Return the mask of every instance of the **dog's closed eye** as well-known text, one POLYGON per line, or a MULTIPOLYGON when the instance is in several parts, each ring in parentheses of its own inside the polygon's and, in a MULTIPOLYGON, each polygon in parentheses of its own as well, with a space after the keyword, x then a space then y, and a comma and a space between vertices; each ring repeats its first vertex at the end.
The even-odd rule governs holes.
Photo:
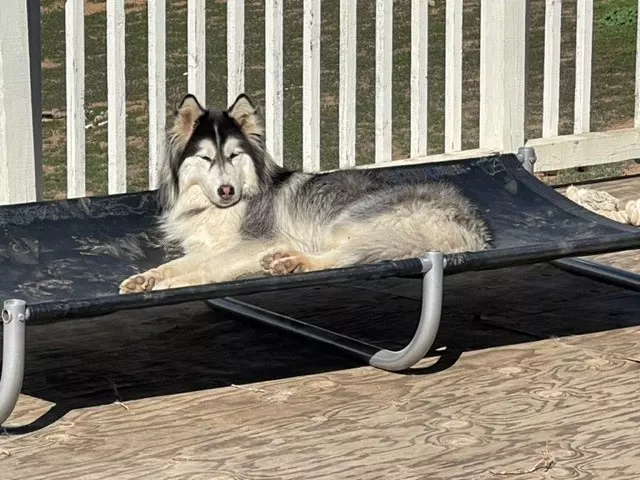
POLYGON ((205 160, 211 163, 214 161, 209 157, 205 155, 199 155, 200 158, 205 160))

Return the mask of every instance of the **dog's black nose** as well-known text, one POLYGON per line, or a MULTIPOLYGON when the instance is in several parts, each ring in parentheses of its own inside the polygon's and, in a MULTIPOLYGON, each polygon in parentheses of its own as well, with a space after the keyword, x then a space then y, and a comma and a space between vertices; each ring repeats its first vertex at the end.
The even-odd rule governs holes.
POLYGON ((232 198, 235 192, 233 186, 229 185, 223 185, 218 188, 217 193, 220 197, 220 198, 224 200, 228 200, 232 198))

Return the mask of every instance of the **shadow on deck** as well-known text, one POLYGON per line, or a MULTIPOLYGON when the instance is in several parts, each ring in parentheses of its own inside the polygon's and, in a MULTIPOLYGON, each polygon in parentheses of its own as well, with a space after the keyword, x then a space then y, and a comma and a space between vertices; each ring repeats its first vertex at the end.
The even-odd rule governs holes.
MULTIPOLYGON (((117 313, 104 317, 28 328, 26 376, 22 393, 57 404, 30 425, 7 429, 11 433, 26 433, 53 423, 73 409, 165 395, 246 384, 353 368, 361 364, 327 348, 278 333, 260 326, 217 315, 201 303, 117 313)), ((463 352, 528 342, 546 338, 584 334, 640 325, 640 295, 564 273, 549 265, 540 265, 450 276, 446 278, 442 325, 430 356, 440 357, 432 366, 411 369, 409 375, 424 375, 452 367, 463 352)), ((388 348, 401 348, 412 334, 419 316, 420 298, 420 280, 388 279, 340 287, 312 288, 240 297, 257 305, 388 348)))

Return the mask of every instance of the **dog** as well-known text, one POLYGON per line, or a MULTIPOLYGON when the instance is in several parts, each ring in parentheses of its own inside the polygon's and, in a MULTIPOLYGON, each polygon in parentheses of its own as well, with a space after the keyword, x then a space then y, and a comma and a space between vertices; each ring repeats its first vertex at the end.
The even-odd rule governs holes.
POLYGON ((184 97, 174 115, 174 121, 167 134, 167 154, 160 166, 158 196, 161 208, 159 224, 165 240, 179 246, 185 255, 150 270, 127 278, 120 285, 120 293, 135 293, 221 282, 254 275, 281 275, 417 257, 434 250, 445 253, 479 251, 491 247, 491 232, 488 224, 478 213, 477 208, 452 185, 442 182, 422 182, 399 185, 390 184, 377 169, 352 169, 321 173, 304 173, 283 168, 275 163, 265 148, 264 129, 257 109, 247 95, 241 94, 228 109, 223 111, 204 108, 194 95, 184 97))

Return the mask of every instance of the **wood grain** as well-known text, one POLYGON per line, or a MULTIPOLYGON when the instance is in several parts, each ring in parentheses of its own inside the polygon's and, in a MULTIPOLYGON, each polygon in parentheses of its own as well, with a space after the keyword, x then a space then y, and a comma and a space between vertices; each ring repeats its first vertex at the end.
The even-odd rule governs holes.
POLYGON ((393 0, 376 0, 376 26, 375 55, 376 69, 375 84, 376 88, 375 93, 375 164, 382 164, 393 160, 392 128, 393 110, 392 88, 393 72, 393 0))
POLYGON ((283 155, 283 103, 284 99, 283 78, 283 41, 284 37, 283 24, 283 0, 266 0, 265 5, 265 102, 264 106, 265 116, 265 127, 266 147, 277 164, 282 166, 284 162, 283 155))
POLYGON ((166 0, 150 0, 147 4, 148 12, 148 82, 149 120, 149 148, 148 161, 149 189, 158 189, 158 159, 161 159, 165 152, 166 119, 165 112, 167 111, 166 88, 166 0))
POLYGON ((576 49, 575 53, 576 59, 574 106, 574 134, 580 134, 590 131, 591 80, 592 68, 593 33, 593 0, 578 0, 577 4, 576 21, 576 49))
MULTIPOLYGON (((34 142, 38 142, 38 137, 34 138, 34 128, 41 122, 38 118, 34 123, 31 101, 38 101, 40 96, 38 92, 32 92, 32 77, 33 73, 30 69, 30 62, 38 61, 35 47, 30 49, 29 22, 29 10, 27 2, 4 2, 2 18, 0 20, 0 120, 0 176, 0 204, 32 202, 39 198, 40 193, 36 188, 41 183, 42 171, 41 158, 34 158, 34 142)), ((40 112, 34 112, 39 116, 40 112)))
POLYGON ((108 123, 108 194, 114 194, 124 193, 127 191, 126 124, 127 117, 126 113, 125 40, 125 0, 107 0, 106 10, 107 22, 107 77, 108 109, 107 113, 108 123))
POLYGON ((65 3, 66 88, 66 103, 67 181, 67 198, 85 197, 86 187, 85 156, 86 147, 85 123, 85 53, 84 2, 80 0, 72 0, 65 3))
POLYGON ((244 0, 227 0, 227 105, 231 106, 239 95, 245 92, 245 7, 244 0))
POLYGON ((339 133, 339 167, 343 169, 354 167, 356 163, 356 106, 357 92, 356 88, 357 62, 357 3, 349 0, 340 0, 340 34, 339 71, 339 133))
POLYGON ((71 412, 61 427, 6 441, 2 447, 11 454, 2 461, 5 471, 28 471, 26 478, 79 478, 140 478, 140 474, 172 478, 492 478, 490 471, 528 467, 547 454, 555 461, 546 478, 638 478, 640 468, 635 460, 640 450, 631 432, 636 424, 636 391, 637 365, 626 362, 597 362, 589 355, 570 353, 561 345, 550 341, 466 355, 455 368, 426 377, 396 376, 366 368, 254 385, 255 390, 229 388, 126 403, 128 410, 115 405, 71 412))
POLYGON ((558 170, 607 164, 626 161, 631 159, 640 158, 640 128, 623 128, 604 132, 595 132, 582 134, 562 135, 558 137, 531 139, 526 141, 526 145, 534 148, 538 159, 535 165, 535 172, 554 171, 558 170))
POLYGON ((462 127, 462 46, 463 18, 463 0, 451 0, 446 2, 445 34, 446 38, 445 63, 445 105, 444 114, 445 118, 444 149, 447 154, 461 150, 462 127))
POLYGON ((303 56, 302 89, 303 103, 302 107, 303 167, 304 172, 316 172, 321 170, 320 158, 321 154, 320 145, 320 100, 321 96, 320 89, 321 67, 321 2, 305 0, 303 4, 303 56))
POLYGON ((506 152, 515 152, 524 142, 526 79, 525 65, 526 61, 526 43, 525 26, 527 22, 526 2, 505 2, 501 0, 486 0, 481 2, 480 17, 482 35, 480 40, 480 79, 479 148, 494 149, 506 152))
POLYGON ((410 157, 413 158, 427 155, 428 151, 428 40, 428 0, 412 0, 411 5, 411 71, 410 75, 411 93, 411 114, 410 118, 411 136, 410 157))
POLYGON ((561 44, 562 18, 562 0, 546 0, 545 5, 545 24, 544 31, 545 35, 544 46, 543 110, 542 131, 542 137, 558 136, 559 110, 560 85, 561 44))
POLYGON ((187 5, 187 52, 188 92, 196 96, 202 105, 206 105, 206 17, 206 4, 204 0, 188 0, 187 5))
MULTIPOLYGON (((51 414, 30 430, 12 430, 0 439, 1 478, 45 479, 158 478, 185 479, 323 478, 372 479, 482 479, 505 478, 490 472, 529 470, 545 458, 553 461, 548 471, 536 471, 516 478, 597 478, 634 479, 640 477, 640 448, 636 441, 639 364, 632 359, 640 344, 640 296, 564 273, 546 264, 447 277, 443 324, 433 353, 409 374, 392 374, 364 367, 316 345, 247 323, 212 315, 201 303, 144 310, 29 329, 27 375, 23 396, 10 422, 15 425, 31 421, 55 403, 51 414)), ((420 283, 406 278, 336 287, 294 290, 281 295, 255 295, 242 298, 386 346, 401 345, 410 335, 418 315, 420 283)))

